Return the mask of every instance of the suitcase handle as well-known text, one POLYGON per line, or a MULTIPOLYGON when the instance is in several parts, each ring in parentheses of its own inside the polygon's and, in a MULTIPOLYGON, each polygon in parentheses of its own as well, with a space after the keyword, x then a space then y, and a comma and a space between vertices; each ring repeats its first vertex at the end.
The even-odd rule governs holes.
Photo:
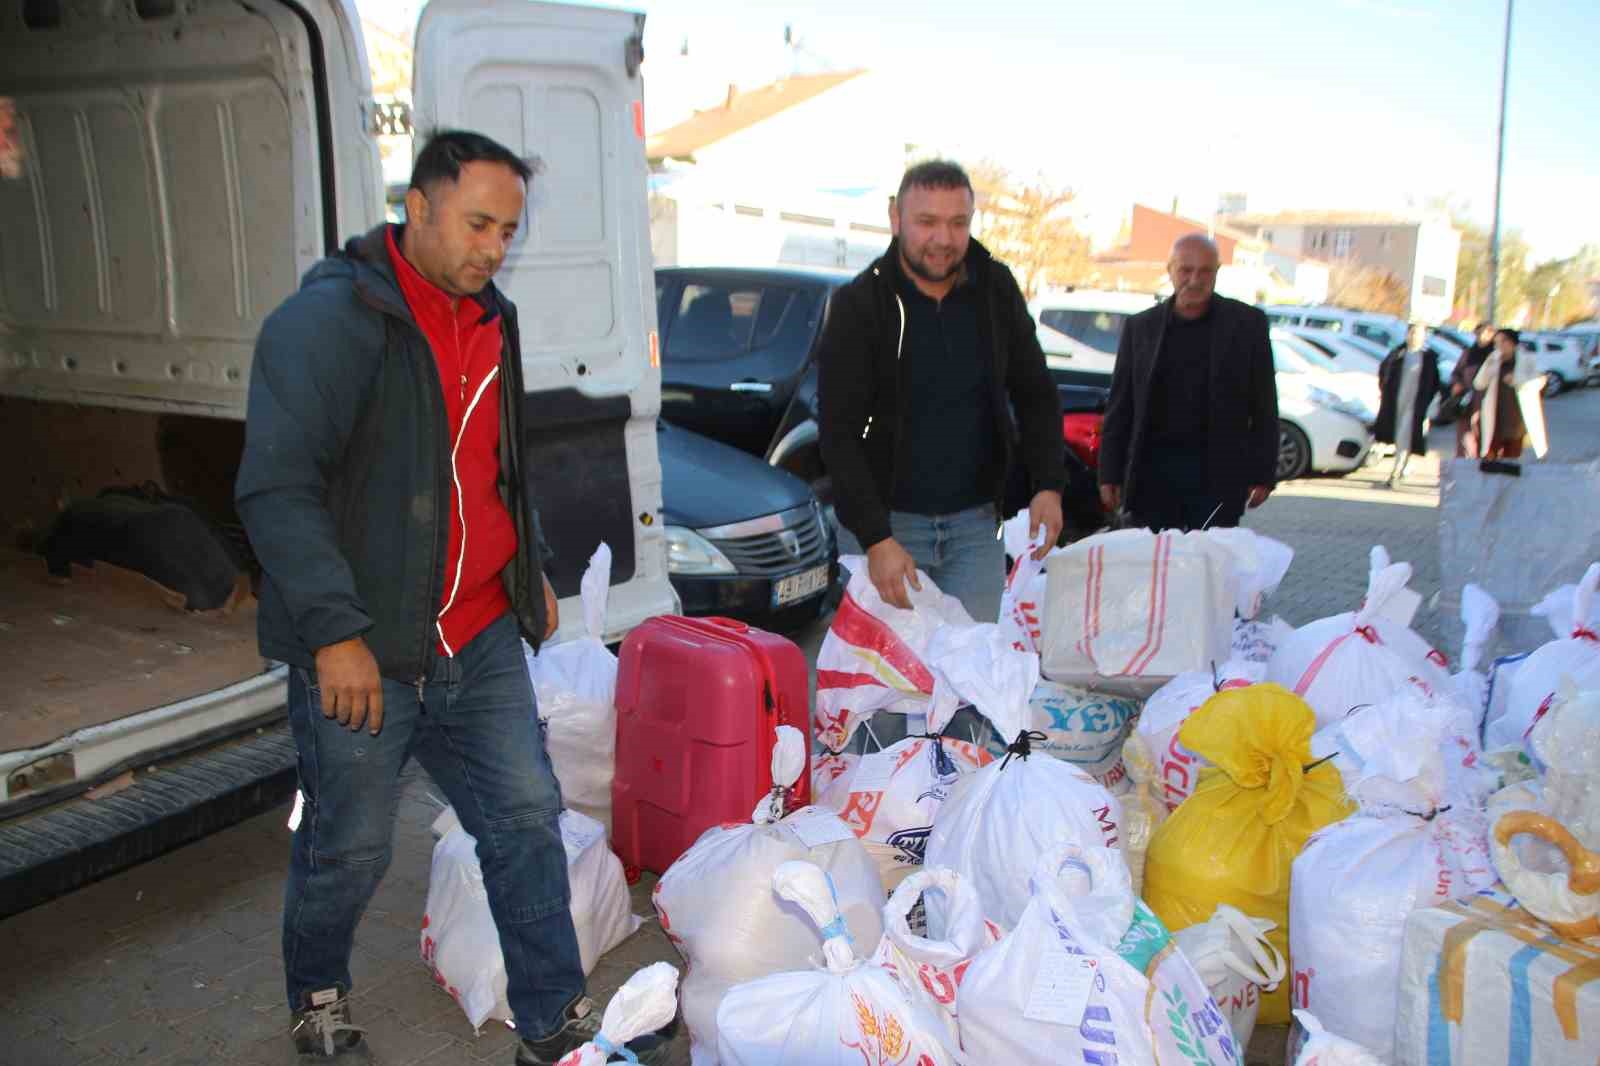
POLYGON ((720 616, 702 617, 700 621, 743 634, 749 632, 751 627, 747 624, 735 619, 720 616))

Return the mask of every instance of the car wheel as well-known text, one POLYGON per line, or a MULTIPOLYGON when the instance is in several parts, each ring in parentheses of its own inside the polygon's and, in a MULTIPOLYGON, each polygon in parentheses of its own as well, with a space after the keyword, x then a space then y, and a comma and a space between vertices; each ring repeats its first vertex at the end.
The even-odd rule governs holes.
POLYGON ((1551 398, 1561 393, 1566 387, 1565 378, 1557 371, 1548 371, 1545 376, 1545 383, 1542 393, 1544 397, 1551 398))
POLYGON ((1288 422, 1280 421, 1280 433, 1276 472, 1276 479, 1280 482, 1296 479, 1304 476, 1310 470, 1311 450, 1309 442, 1303 431, 1288 422))

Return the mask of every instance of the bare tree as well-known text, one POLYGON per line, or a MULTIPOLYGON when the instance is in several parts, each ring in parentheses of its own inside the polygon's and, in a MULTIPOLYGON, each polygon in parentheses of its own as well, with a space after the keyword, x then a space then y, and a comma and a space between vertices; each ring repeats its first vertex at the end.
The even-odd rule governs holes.
POLYGON ((997 164, 986 162, 973 168, 971 174, 982 223, 981 239, 992 253, 1013 267, 1025 296, 1031 299, 1045 285, 1065 286, 1081 282, 1091 270, 1088 239, 1075 228, 1064 209, 1074 200, 1074 191, 1037 179, 1030 183, 1019 180, 997 164))
POLYGON ((1328 290, 1329 302, 1336 305, 1361 310, 1404 316, 1408 311, 1410 294, 1404 282, 1390 272, 1378 267, 1363 265, 1350 258, 1341 258, 1330 263, 1328 290))

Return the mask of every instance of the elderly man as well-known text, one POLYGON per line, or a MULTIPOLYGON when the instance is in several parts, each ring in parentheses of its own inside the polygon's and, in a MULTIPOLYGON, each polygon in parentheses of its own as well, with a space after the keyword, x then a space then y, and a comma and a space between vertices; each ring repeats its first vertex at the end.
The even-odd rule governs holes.
POLYGON ((1267 320, 1259 309, 1214 293, 1220 257, 1213 241, 1193 233, 1175 242, 1167 268, 1175 290, 1170 298, 1128 320, 1120 339, 1104 426, 1099 472, 1101 497, 1108 510, 1125 510, 1134 524, 1154 529, 1186 530, 1237 525, 1246 507, 1257 507, 1267 499, 1274 487, 1279 438, 1275 374, 1267 320))

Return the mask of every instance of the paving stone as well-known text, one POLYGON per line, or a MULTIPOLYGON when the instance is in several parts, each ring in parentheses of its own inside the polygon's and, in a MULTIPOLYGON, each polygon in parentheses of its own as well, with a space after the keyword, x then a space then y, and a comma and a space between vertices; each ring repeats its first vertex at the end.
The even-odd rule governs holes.
POLYGON ((373 1063, 385 1066, 408 1066, 452 1044, 452 1038, 443 1034, 420 1032, 408 1026, 398 1017, 388 1011, 376 1011, 362 1016, 358 1024, 366 1029, 366 1039, 371 1049, 373 1063))

